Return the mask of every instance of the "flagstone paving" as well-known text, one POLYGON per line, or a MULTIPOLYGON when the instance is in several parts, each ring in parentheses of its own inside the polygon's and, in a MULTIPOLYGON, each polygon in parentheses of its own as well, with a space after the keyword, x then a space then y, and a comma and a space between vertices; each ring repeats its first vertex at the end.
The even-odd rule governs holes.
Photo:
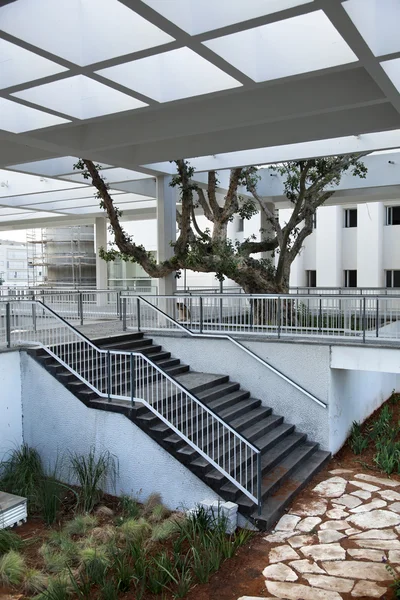
POLYGON ((393 581, 393 576, 387 569, 388 562, 395 571, 400 572, 400 481, 359 473, 349 469, 330 470, 330 476, 313 487, 308 501, 303 499, 293 504, 288 514, 284 515, 273 530, 264 538, 270 545, 263 574, 265 578, 265 596, 243 596, 238 600, 262 600, 266 598, 276 598, 284 600, 349 600, 353 598, 387 598, 389 586, 393 581))

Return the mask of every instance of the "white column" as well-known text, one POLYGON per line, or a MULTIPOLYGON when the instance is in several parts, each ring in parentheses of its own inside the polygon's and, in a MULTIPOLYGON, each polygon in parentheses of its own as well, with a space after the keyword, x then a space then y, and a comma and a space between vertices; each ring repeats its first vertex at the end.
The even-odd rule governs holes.
POLYGON ((380 287, 384 286, 383 260, 383 238, 384 206, 382 202, 358 204, 357 227, 357 283, 358 287, 380 287))
POLYGON ((316 255, 317 287, 343 287, 344 283, 343 279, 342 256, 341 246, 342 242, 343 214, 341 206, 323 206, 318 211, 318 217, 316 231, 316 255))
MULTIPOLYGON (((173 256, 173 249, 170 243, 176 241, 176 190, 170 186, 171 177, 163 176, 157 178, 157 239, 158 261, 165 261, 173 256)), ((173 295, 176 290, 176 281, 175 272, 158 280, 158 293, 161 295, 173 295)))
POLYGON ((99 253, 101 247, 107 250, 107 219, 104 217, 99 217, 95 219, 95 242, 96 264, 96 289, 107 289, 108 285, 107 262, 100 258, 99 253))

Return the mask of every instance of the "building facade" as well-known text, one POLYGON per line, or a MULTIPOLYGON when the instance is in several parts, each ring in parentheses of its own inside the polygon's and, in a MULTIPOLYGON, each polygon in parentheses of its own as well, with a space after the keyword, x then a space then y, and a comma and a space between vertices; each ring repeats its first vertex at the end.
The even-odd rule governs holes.
POLYGON ((25 286, 28 284, 28 271, 26 247, 25 243, 9 240, 0 240, 0 281, 2 286, 12 287, 25 286))

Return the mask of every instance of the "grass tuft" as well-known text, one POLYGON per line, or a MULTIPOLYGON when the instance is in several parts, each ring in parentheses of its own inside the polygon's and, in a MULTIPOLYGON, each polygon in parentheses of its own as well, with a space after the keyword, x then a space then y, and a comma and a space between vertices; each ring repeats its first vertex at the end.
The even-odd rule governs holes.
POLYGON ((17 534, 10 530, 6 529, 0 529, 0 555, 4 554, 10 550, 19 550, 22 545, 22 540, 17 534))
POLYGON ((104 451, 98 454, 95 452, 95 448, 92 447, 87 456, 74 453, 70 454, 70 462, 72 474, 80 488, 78 495, 78 509, 85 513, 90 513, 101 498, 104 490, 109 483, 115 490, 115 486, 118 469, 117 462, 114 456, 108 451, 104 451))
POLYGON ((96 517, 88 514, 83 515, 78 515, 64 526, 64 532, 69 535, 77 535, 82 536, 86 534, 91 530, 95 528, 98 522, 96 517))
POLYGON ((14 550, 11 550, 0 557, 0 583, 6 586, 9 585, 17 585, 21 583, 25 570, 25 563, 23 557, 14 550))
POLYGON ((29 594, 33 593, 37 594, 43 591, 47 588, 48 582, 48 577, 42 572, 36 569, 28 569, 24 575, 24 581, 23 585, 24 587, 24 591, 29 594))

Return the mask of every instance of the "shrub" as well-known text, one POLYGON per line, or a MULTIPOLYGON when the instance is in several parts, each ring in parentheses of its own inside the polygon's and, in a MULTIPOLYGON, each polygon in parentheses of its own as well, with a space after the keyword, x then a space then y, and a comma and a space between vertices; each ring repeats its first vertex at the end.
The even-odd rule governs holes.
POLYGON ((119 526, 118 530, 124 539, 128 542, 135 542, 142 541, 151 535, 151 527, 145 519, 141 518, 142 519, 129 519, 124 522, 119 526))
POLYGON ((156 506, 162 505, 162 499, 160 494, 158 493, 152 493, 143 505, 143 515, 147 517, 151 515, 153 511, 156 506))
POLYGON ((0 582, 4 585, 17 585, 21 583, 25 569, 25 563, 23 557, 14 550, 7 551, 7 553, 0 557, 0 582))
POLYGON ((48 583, 48 579, 46 575, 42 572, 38 570, 34 569, 29 569, 25 572, 24 579, 24 591, 29 594, 34 593, 39 593, 45 590, 48 583))
POLYGON ((400 443, 389 440, 382 440, 377 443, 377 452, 374 458, 375 463, 377 464, 378 468, 384 472, 389 475, 396 470, 398 471, 400 466, 400 443))
POLYGON ((111 580, 106 581, 101 588, 101 600, 117 600, 118 598, 118 586, 114 580, 110 579, 111 580))
POLYGON ((350 434, 349 443, 352 450, 354 454, 361 454, 368 446, 368 441, 367 437, 365 437, 361 431, 361 424, 354 421, 353 422, 350 434))
POLYGON ((170 515, 170 511, 162 504, 158 504, 153 507, 151 514, 148 516, 148 520, 153 523, 157 523, 163 520, 169 516, 170 515))
POLYGON ((97 521, 96 517, 86 514, 84 515, 78 515, 72 520, 67 523, 64 528, 65 533, 69 535, 85 535, 87 532, 96 527, 98 521, 97 521))
POLYGON ((11 550, 19 550, 22 544, 22 541, 17 534, 9 530, 4 529, 0 529, 0 555, 5 553, 11 550))
POLYGON ((38 485, 44 474, 41 459, 37 451, 24 443, 22 446, 13 450, 9 453, 8 458, 0 463, 0 487, 10 493, 29 498, 31 504, 37 509, 37 491, 38 485))
POLYGON ((115 490, 115 485, 118 468, 115 458, 110 452, 104 451, 97 455, 93 446, 87 456, 81 455, 75 453, 70 455, 70 463, 72 473, 80 488, 78 496, 78 508, 86 513, 91 512, 102 496, 102 491, 106 486, 108 481, 115 490))
POLYGON ((117 587, 119 591, 123 592, 127 592, 129 590, 134 574, 134 570, 129 561, 128 555, 120 549, 116 549, 113 553, 113 557, 111 568, 114 574, 115 579, 117 583, 117 587))
POLYGON ((140 506, 136 500, 127 495, 123 495, 120 499, 121 510, 124 518, 137 518, 140 514, 140 506))
POLYGON ((38 506, 39 510, 45 521, 48 525, 52 525, 56 521, 57 515, 60 509, 62 492, 69 488, 57 480, 55 476, 49 476, 47 477, 42 477, 38 482, 36 493, 38 506))
POLYGON ((40 593, 34 600, 69 600, 71 594, 70 583, 65 578, 60 577, 49 580, 47 589, 40 593))
POLYGON ((369 434, 370 438, 374 441, 387 437, 389 432, 392 420, 393 415, 391 410, 389 409, 388 405, 384 405, 379 415, 372 424, 369 429, 369 434))
POLYGON ((158 524, 153 525, 151 537, 151 541, 163 541, 167 539, 173 535, 179 532, 179 526, 177 521, 173 519, 169 519, 171 520, 166 520, 161 523, 156 523, 158 524))

